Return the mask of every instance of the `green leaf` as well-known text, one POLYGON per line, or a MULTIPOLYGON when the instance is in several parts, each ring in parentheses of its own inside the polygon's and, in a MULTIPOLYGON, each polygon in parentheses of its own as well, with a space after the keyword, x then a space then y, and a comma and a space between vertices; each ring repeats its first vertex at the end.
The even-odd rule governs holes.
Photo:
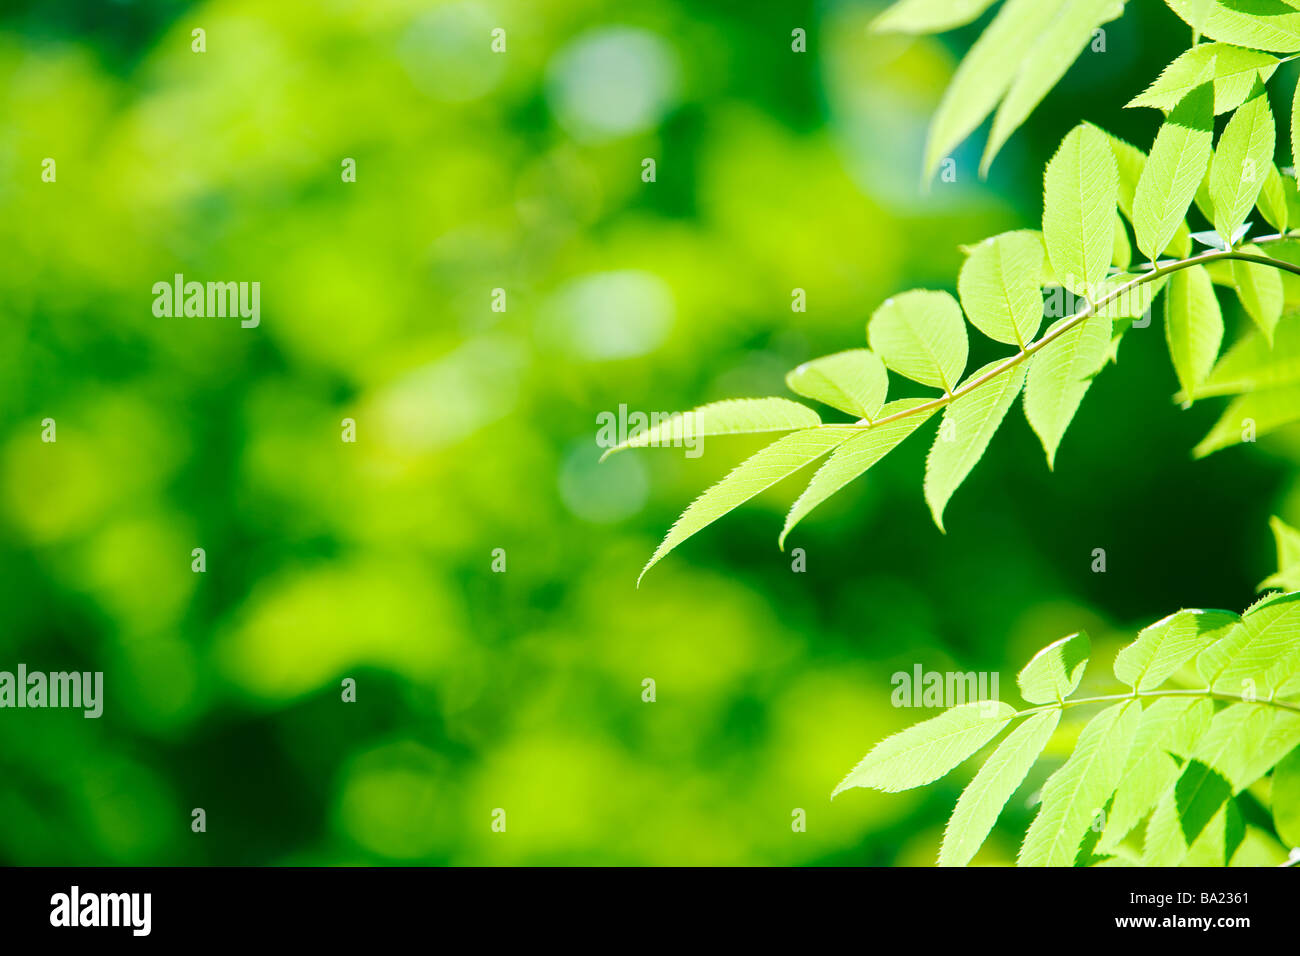
POLYGON ((1086 633, 1082 631, 1054 642, 1041 649, 1025 666, 1018 675, 1017 682, 1023 698, 1033 704, 1049 704, 1062 702, 1077 688, 1088 663, 1090 655, 1090 642, 1086 633))
POLYGON ((981 175, 985 174, 1000 149, 1062 77, 1090 42, 1097 27, 1120 16, 1124 8, 1124 0, 1070 0, 1053 20, 1024 52, 1022 63, 1014 81, 997 111, 980 166, 981 175))
POLYGON ((1178 379, 1190 402, 1196 397, 1196 388, 1212 369, 1222 341, 1224 329, 1221 313, 1209 274, 1199 265, 1175 272, 1170 278, 1165 303, 1165 329, 1169 350, 1178 379))
POLYGON ((1127 229, 1122 216, 1117 211, 1113 218, 1113 230, 1114 240, 1111 264, 1121 270, 1127 270, 1132 263, 1132 248, 1127 229))
POLYGON ((1132 643, 1123 648, 1116 656, 1114 667, 1115 676, 1124 683, 1140 692, 1155 690, 1198 653, 1222 637, 1240 621, 1239 616, 1231 612, 1214 610, 1181 610, 1143 629, 1132 643))
MULTIPOLYGON (((1027 419, 1043 445, 1050 468, 1054 467, 1054 458, 1060 443, 1095 375, 1105 365, 1110 341, 1111 319, 1105 314, 1094 314, 1050 341, 1039 350, 1030 361, 1025 392, 1024 406, 1027 419)), ((1068 316, 1049 327, 1048 336, 1073 318, 1068 316)))
POLYGON ((938 291, 912 290, 887 300, 871 317, 868 327, 870 349, 882 358, 888 368, 917 382, 951 391, 966 365, 968 345, 964 319, 960 307, 950 294, 938 291))
POLYGON ((1239 622, 1199 654, 1196 661, 1197 671, 1212 691, 1244 695, 1246 682, 1250 681, 1255 694, 1266 696, 1276 691, 1279 685, 1289 677, 1300 663, 1300 593, 1266 596, 1245 612, 1239 622))
MULTIPOLYGON (((1260 736, 1253 738, 1244 746, 1239 746, 1237 752, 1239 759, 1229 769, 1238 792, 1252 785, 1274 767, 1300 743, 1300 715, 1293 711, 1281 710, 1271 710, 1255 705, 1255 711, 1265 710, 1271 719, 1265 732, 1260 736)), ((1300 691, 1293 688, 1292 693, 1300 691)))
POLYGON ((1057 727, 1061 710, 1049 710, 1029 717, 1000 743, 962 793, 947 824, 938 861, 939 866, 966 866, 984 842, 1005 805, 1023 781, 1057 727))
MULTIPOLYGON (((990 441, 1022 387, 1025 376, 1024 365, 1018 365, 1005 372, 999 374, 948 404, 928 458, 924 483, 924 494, 937 526, 944 531, 942 516, 948 500, 982 456, 990 441)), ((968 381, 974 381, 1004 364, 1006 360, 998 360, 972 373, 968 381)))
POLYGON ((1261 52, 1224 43, 1207 43, 1192 47, 1170 63, 1147 89, 1128 103, 1127 107, 1149 107, 1169 111, 1196 85, 1207 65, 1213 62, 1214 114, 1218 115, 1236 108, 1247 98, 1257 78, 1267 82, 1280 63, 1277 58, 1261 52))
POLYGON ((1271 793, 1271 804, 1274 827, 1283 843, 1289 848, 1300 847, 1300 747, 1289 753, 1276 767, 1273 773, 1271 793))
POLYGON ((1201 396, 1236 394, 1263 390, 1300 383, 1300 314, 1283 317, 1275 329, 1272 346, 1259 330, 1251 331, 1230 348, 1218 362, 1198 391, 1201 396))
POLYGON ((1244 395, 1233 400, 1213 428, 1194 450, 1194 456, 1200 458, 1222 449, 1247 440, 1254 441, 1260 436, 1300 420, 1300 386, 1288 386, 1244 395))
POLYGON ((1133 214, 1137 245, 1152 261, 1156 261, 1166 250, 1183 220, 1206 171, 1212 149, 1213 123, 1213 88, 1209 80, 1212 68, 1207 66, 1196 84, 1179 102, 1160 129, 1135 191, 1133 214))
POLYGON ((854 430, 846 427, 825 427, 796 432, 785 436, 750 457, 696 499, 676 521, 639 575, 638 584, 647 571, 684 540, 758 494, 822 456, 854 434, 854 430))
POLYGON ((832 796, 852 787, 872 788, 888 792, 896 792, 924 785, 942 777, 981 748, 1000 732, 1015 713, 1013 708, 1001 701, 977 701, 952 708, 935 717, 912 726, 881 741, 855 767, 834 790, 832 796))
POLYGON ((1141 718, 1141 707, 1138 701, 1125 701, 1102 710, 1086 725, 1070 758, 1044 785, 1042 806, 1026 834, 1017 862, 1018 866, 1069 866, 1074 864, 1080 847, 1089 828, 1110 799, 1119 781, 1141 718))
POLYGON ((972 249, 959 274, 958 287, 962 306, 972 324, 987 336, 999 342, 1016 345, 1021 349, 1034 338, 1042 321, 1043 303, 1040 280, 1045 252, 1042 235, 1035 231, 1021 230, 1001 234, 987 239, 972 249))
POLYGON ((888 387, 888 376, 884 365, 878 357, 867 349, 854 349, 833 354, 804 363, 787 374, 786 383, 791 390, 805 397, 823 402, 831 406, 869 421, 876 416, 884 402, 888 387))
MULTIPOLYGON (((1280 275, 1274 267, 1231 259, 1233 281, 1243 307, 1270 342, 1284 306, 1284 291, 1280 275)), ((1265 254, 1258 246, 1248 244, 1240 247, 1241 251, 1259 255, 1265 254)))
POLYGON ((1104 849, 1113 849, 1156 806, 1163 794, 1174 786, 1182 769, 1169 753, 1188 754, 1207 730, 1214 714, 1214 704, 1206 698, 1166 697, 1155 700, 1145 708, 1114 797, 1100 846, 1104 849))
POLYGON ((1284 181, 1276 165, 1270 162, 1257 203, 1257 207, 1262 217, 1280 233, 1286 232, 1288 225, 1288 209, 1284 181))
MULTIPOLYGON (((779 545, 783 550, 786 537, 798 522, 815 508, 868 469, 896 447, 934 413, 932 409, 874 425, 851 438, 835 449, 827 460, 817 471, 804 491, 792 506, 779 539, 779 545)), ((881 410, 881 419, 927 404, 933 400, 923 399, 902 399, 890 403, 881 410)))
POLYGON ((1010 87, 1021 66, 1021 58, 1007 55, 1008 50, 1027 50, 1065 6, 1067 0, 1007 0, 961 62, 939 105, 931 124, 925 150, 925 175, 930 179, 945 156, 986 118, 1010 87))
MULTIPOLYGON (((1281 0, 1212 0, 1201 29, 1206 37, 1238 46, 1281 53, 1300 52, 1300 13, 1281 0)), ((1205 2, 1196 0, 1167 0, 1168 5, 1181 17, 1195 28, 1193 12, 1205 2)))
POLYGON ((871 24, 872 29, 879 32, 898 32, 912 34, 943 32, 971 22, 978 18, 995 0, 899 0, 879 15, 871 24))
POLYGON ((1266 92, 1262 82, 1257 78, 1249 98, 1235 111, 1222 133, 1210 164, 1210 193, 1214 209, 1214 226, 1226 246, 1231 246, 1237 231, 1255 204, 1272 164, 1275 145, 1275 127, 1266 92))
POLYGON ((1275 515, 1270 520, 1270 526, 1275 538, 1277 554, 1278 571, 1260 584, 1260 589, 1279 588, 1285 591, 1300 591, 1300 532, 1288 525, 1275 515))
POLYGON ((1186 19, 1193 29, 1193 45, 1199 44, 1203 30, 1213 4, 1216 0, 1188 0, 1186 19))
POLYGON ((1112 218, 1116 206, 1119 186, 1117 168, 1107 135, 1093 125, 1084 123, 1079 125, 1067 135, 1046 168, 1043 225, 1043 235, 1049 259, 1058 281, 1076 294, 1091 295, 1095 286, 1105 275, 1112 256, 1114 233, 1112 218))
MULTIPOLYGON (((1130 223, 1134 223, 1134 205, 1137 186, 1141 179, 1147 160, 1146 154, 1136 147, 1119 138, 1108 135, 1119 176, 1118 206, 1130 223)), ((1167 250, 1176 257, 1184 257, 1190 253, 1191 245, 1190 232, 1185 222, 1180 222, 1167 250)))
POLYGON ((614 453, 628 448, 651 447, 663 444, 677 446, 700 437, 800 430, 818 426, 822 422, 815 411, 801 404, 782 398, 768 398, 725 400, 699 407, 685 414, 678 413, 610 448, 602 456, 602 461, 614 453))

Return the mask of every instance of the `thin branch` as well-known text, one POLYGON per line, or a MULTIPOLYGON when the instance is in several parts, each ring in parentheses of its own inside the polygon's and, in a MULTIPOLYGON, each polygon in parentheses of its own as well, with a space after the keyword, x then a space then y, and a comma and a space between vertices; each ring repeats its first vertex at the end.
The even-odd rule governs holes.
POLYGON ((1016 712, 1015 717, 1027 716, 1047 711, 1088 704, 1116 702, 1147 698, 1154 698, 1176 696, 1190 696, 1239 703, 1252 703, 1274 707, 1300 714, 1300 705, 1269 699, 1250 699, 1236 695, 1216 692, 1206 689, 1173 689, 1070 699, 1051 704, 1030 708, 1016 712))
MULTIPOLYGON (((930 401, 874 420, 828 427, 868 428, 916 414, 929 413, 945 406, 1018 365, 1050 343, 1075 327, 1117 298, 1142 285, 1193 266, 1221 260, 1238 260, 1269 266, 1300 276, 1300 266, 1281 260, 1235 250, 1214 250, 1180 260, 1167 261, 1119 286, 1092 302, 1088 302, 1084 308, 987 372, 930 401)), ((1265 235, 1252 240, 1255 245, 1291 239, 1300 239, 1300 233, 1265 235)))

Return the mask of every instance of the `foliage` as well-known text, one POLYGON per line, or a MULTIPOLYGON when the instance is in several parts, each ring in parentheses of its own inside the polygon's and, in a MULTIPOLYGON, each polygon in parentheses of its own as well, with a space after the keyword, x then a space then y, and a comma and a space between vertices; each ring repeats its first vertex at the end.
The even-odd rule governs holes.
MULTIPOLYGON (((943 411, 925 469, 924 496, 936 525, 943 531, 946 505, 982 456, 1017 397, 1053 468, 1059 446, 1094 377, 1116 357, 1124 334, 1164 290, 1164 332, 1184 405, 1211 395, 1237 396, 1194 452, 1199 457, 1300 420, 1300 330, 1282 273, 1300 275, 1300 267, 1285 258, 1300 248, 1285 185, 1274 164, 1275 126, 1264 83, 1279 62, 1264 51, 1292 50, 1281 31, 1294 17, 1257 17, 1274 31, 1250 28, 1251 18, 1212 4, 1203 23, 1186 4, 1172 3, 1174 9, 1215 41, 1183 53, 1130 105, 1169 109, 1148 155, 1087 122, 1073 128, 1045 168, 1041 230, 1006 231, 969 248, 957 281, 959 300, 946 291, 914 289, 885 300, 867 322, 868 349, 855 349, 805 363, 787 377, 791 389, 857 418, 854 422, 794 423, 789 403, 710 405, 673 424, 691 436, 744 431, 791 432, 704 492, 679 519, 645 566, 642 575, 689 536, 782 479, 825 458, 787 517, 779 542, 814 508, 879 461, 936 411, 943 411), (1214 284, 1231 287, 1259 329, 1220 357, 1225 327, 1214 284), (966 323, 1016 352, 966 374, 970 347, 966 323), (890 384, 886 371, 942 393, 920 402, 910 397, 885 404, 890 384), (1193 233, 1186 220, 1193 203, 1212 229, 1193 233), (1232 113, 1215 146, 1214 116, 1230 109, 1232 113), (1278 231, 1252 229, 1252 208, 1278 231), (1133 267, 1133 245, 1148 261, 1133 267), (1056 320, 1039 336, 1044 315, 1056 320), (1193 240, 1209 248, 1194 253, 1193 240)), ((1020 3, 1008 0, 960 68, 932 128, 927 165, 988 113, 991 94, 1006 95, 985 156, 990 159, 1020 107, 1047 75, 1039 60, 1063 56, 1057 44, 1119 13, 1119 3, 1020 3), (1012 30, 1051 36, 1010 73, 1006 57, 989 57, 984 41, 1012 30)), ((975 17, 987 4, 950 5, 907 0, 882 14, 878 27, 922 31, 975 17)), ((620 447, 654 445, 664 436, 644 431, 620 447)))
MULTIPOLYGON (((1012 726, 962 793, 945 830, 939 865, 966 865, 974 857, 1004 808, 1048 745, 1065 711, 1081 705, 1107 705, 1082 727, 1070 757, 1042 784, 1041 805, 1022 842, 1019 865, 1123 865, 1230 864, 1243 840, 1245 819, 1258 801, 1251 788, 1272 769, 1272 834, 1287 847, 1298 845, 1297 814, 1300 804, 1300 591, 1268 594, 1241 615, 1212 610, 1181 610, 1144 628, 1115 658, 1113 672, 1128 692, 1100 697, 1073 697, 1090 657, 1088 637, 1080 632, 1047 646, 1026 665, 1017 679, 1023 698, 1033 706, 1018 711, 1002 701, 968 701, 879 742, 834 790, 865 787, 891 792, 914 788, 941 778, 1012 726)), ((1295 533, 1274 519, 1280 543, 1287 534, 1285 561, 1294 560, 1295 533)))

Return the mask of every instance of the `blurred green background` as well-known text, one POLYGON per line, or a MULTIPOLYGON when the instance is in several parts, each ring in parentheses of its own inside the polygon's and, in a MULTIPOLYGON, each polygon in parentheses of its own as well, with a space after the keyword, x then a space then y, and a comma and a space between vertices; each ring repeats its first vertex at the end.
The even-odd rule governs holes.
MULTIPOLYGON (((1098 646, 1085 688, 1106 688, 1111 653, 1133 630, 1181 606, 1243 608, 1273 565, 1267 515, 1300 521, 1293 432, 1191 462, 1221 403, 1179 410, 1159 322, 1132 334, 1075 419, 1051 474, 1018 408, 950 507, 944 537, 921 502, 921 472, 933 425, 807 520, 788 543, 806 550, 807 572, 795 574, 774 540, 797 482, 786 483, 692 540, 634 587, 637 572, 679 509, 757 444, 713 439, 700 460, 671 449, 626 453, 597 466, 596 414, 613 410, 671 411, 726 397, 783 393, 783 373, 808 357, 864 344, 864 321, 887 294, 915 286, 954 289, 961 244, 1039 220, 1042 164, 1081 117, 1148 147, 1160 116, 1120 108, 1189 43, 1185 26, 1155 0, 1135 0, 1005 148, 986 184, 974 176, 983 134, 957 152, 958 181, 919 188, 924 128, 957 60, 987 20, 937 39, 872 36, 866 26, 883 3, 539 0, 218 0, 214 2, 9 0, 0 16, 0 507, 1 669, 103 670, 106 712, 0 710, 0 862, 24 864, 932 864, 944 821, 970 769, 910 794, 828 793, 875 740, 928 714, 889 706, 895 670, 999 670, 1009 700, 1018 668, 1041 644, 1086 627, 1098 646), (151 286, 180 272, 190 279, 261 282, 262 321, 153 317, 151 286), (57 420, 58 443, 40 442, 43 418, 57 420), (807 53, 791 52, 791 29, 807 30, 807 53), (1107 573, 1091 573, 1093 548, 1107 549, 1107 573), (43 158, 57 160, 57 183, 40 181, 43 158), (807 313, 790 311, 793 288, 807 290, 807 313), (194 807, 207 811, 207 833, 190 832, 194 807), (340 441, 342 419, 356 419, 357 443, 340 441), (191 573, 194 547, 206 549, 207 573, 191 573), (642 158, 657 160, 657 181, 641 182, 642 158), (206 30, 206 53, 191 52, 192 29, 206 30), (496 27, 506 29, 507 53, 489 49, 496 27), (339 698, 346 677, 358 682, 355 704, 339 698), (490 571, 495 548, 506 550, 507 573, 490 571)), ((1068 731, 1007 812, 978 861, 1010 862, 1030 812, 1024 799, 1069 748, 1068 731)))

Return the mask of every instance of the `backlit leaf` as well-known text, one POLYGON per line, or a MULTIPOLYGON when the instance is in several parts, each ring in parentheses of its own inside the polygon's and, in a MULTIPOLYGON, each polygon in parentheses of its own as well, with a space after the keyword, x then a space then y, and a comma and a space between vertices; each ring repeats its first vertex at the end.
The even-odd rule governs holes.
POLYGON ((804 363, 787 374, 786 383, 791 390, 805 397, 820 401, 860 418, 872 420, 884 403, 888 385, 887 372, 881 360, 867 349, 854 349, 833 354, 804 363))
POLYGON ((1043 299, 1041 289, 1041 270, 1045 253, 1042 235, 1036 231, 1020 230, 991 237, 972 249, 959 274, 958 287, 962 305, 971 323, 987 336, 997 341, 1023 348, 1037 333, 1043 316, 1043 299))
POLYGON ((1212 149, 1213 121, 1213 88, 1209 80, 1212 67, 1207 65, 1198 81, 1171 112, 1159 131, 1135 191, 1133 215, 1137 245, 1150 260, 1155 261, 1165 252, 1183 220, 1207 169, 1212 149))
POLYGON ((783 437, 750 457, 696 499, 677 520, 641 572, 638 583, 648 570, 683 541, 722 516, 803 467, 821 457, 853 435, 851 428, 825 427, 796 432, 783 437))
POLYGON ((1196 397, 1196 387, 1209 373, 1217 357, 1224 333, 1223 320, 1210 277, 1203 267, 1195 266, 1176 272, 1170 277, 1165 302, 1165 326, 1166 338, 1177 377, 1190 402, 1196 397))
POLYGON ((1051 710, 1029 717, 1000 743, 962 793, 946 826, 938 862, 939 866, 966 866, 984 842, 1006 803, 1022 783, 1031 767, 1038 758, 1057 726, 1061 711, 1051 710))
POLYGON ((1111 260, 1114 238, 1113 217, 1118 195, 1118 174, 1107 136, 1094 126, 1085 123, 1078 126, 1067 135, 1045 170, 1043 236, 1051 266, 1059 282, 1077 294, 1088 295, 1105 275, 1111 260))
POLYGON ((1091 650, 1089 638, 1085 632, 1079 632, 1054 642, 1043 648, 1026 664, 1017 677, 1017 683, 1025 700, 1034 704, 1048 704, 1062 702, 1077 688, 1088 663, 1091 650))
POLYGON ((997 735, 1015 713, 1013 707, 998 701, 978 701, 954 707, 935 717, 912 726, 881 741, 855 767, 834 790, 832 796, 852 787, 863 787, 895 792, 921 786, 942 777, 977 751, 997 735))
POLYGON ((876 310, 868 323, 868 338, 871 349, 882 358, 888 368, 917 382, 951 391, 965 368, 968 344, 964 318, 960 307, 950 294, 940 291, 912 290, 889 299, 876 310))
MULTIPOLYGON (((950 497, 981 457, 1023 385, 1025 372, 1022 364, 994 377, 948 404, 927 461, 924 485, 925 498, 938 527, 943 530, 943 512, 950 497)), ((972 374, 968 381, 976 381, 1004 363, 1003 359, 985 366, 972 374)))
MULTIPOLYGON (((815 508, 864 472, 891 451, 934 413, 928 410, 889 421, 884 421, 858 433, 837 447, 814 475, 806 489, 794 503, 787 517, 779 539, 779 545, 783 550, 786 537, 798 522, 815 508)), ((927 399, 902 399, 888 404, 881 411, 880 418, 885 419, 899 413, 929 403, 927 399)))
POLYGON ((1070 758, 1044 784, 1042 805, 1023 841, 1018 859, 1019 866, 1070 866, 1074 864, 1085 835, 1104 809, 1121 777, 1130 747, 1140 722, 1142 705, 1135 700, 1113 705, 1100 712, 1086 725, 1070 758))

